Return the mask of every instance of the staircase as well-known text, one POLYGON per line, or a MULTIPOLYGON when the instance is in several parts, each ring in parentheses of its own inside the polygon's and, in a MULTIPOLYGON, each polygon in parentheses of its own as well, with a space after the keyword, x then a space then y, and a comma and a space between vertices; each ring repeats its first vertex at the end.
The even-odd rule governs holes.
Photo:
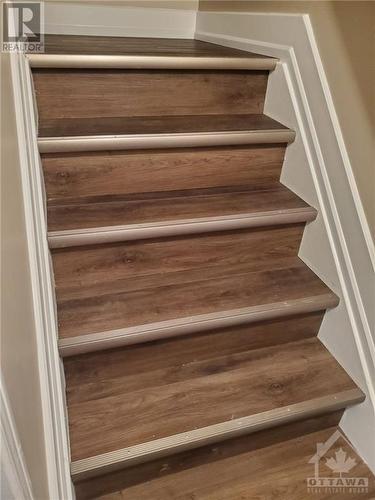
POLYGON ((55 280, 60 352, 64 363, 71 452, 71 471, 78 499, 200 499, 306 498, 307 461, 315 451, 316 443, 324 441, 337 427, 344 408, 363 401, 365 397, 316 337, 326 310, 339 304, 336 296, 297 256, 305 224, 315 219, 316 211, 278 181, 286 149, 296 134, 263 113, 268 74, 278 62, 274 59, 192 40, 177 40, 58 36, 46 36, 47 54, 30 56, 39 116, 39 143, 47 195, 48 231, 55 280))

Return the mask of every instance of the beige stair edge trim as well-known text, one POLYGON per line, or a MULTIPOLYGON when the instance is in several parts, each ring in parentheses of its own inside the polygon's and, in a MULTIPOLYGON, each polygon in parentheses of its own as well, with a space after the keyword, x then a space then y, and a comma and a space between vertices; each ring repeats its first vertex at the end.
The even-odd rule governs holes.
POLYGON ((153 460, 192 449, 249 434, 259 431, 343 409, 348 406, 362 402, 365 397, 360 389, 355 388, 331 395, 317 398, 283 407, 197 429, 118 450, 72 462, 71 469, 73 480, 80 480, 153 460))
POLYGON ((241 214, 226 216, 189 219, 119 226, 114 226, 72 230, 52 231, 48 233, 48 241, 51 249, 96 244, 102 244, 142 239, 166 237, 218 231, 232 230, 267 226, 308 222, 316 218, 316 210, 311 207, 300 207, 302 208, 264 212, 241 214))
POLYGON ((61 68, 84 69, 90 68, 115 69, 174 69, 178 70, 182 69, 233 70, 273 70, 276 66, 278 59, 259 56, 260 57, 193 57, 171 56, 111 55, 97 55, 43 54, 31 54, 27 56, 32 68, 61 68))
POLYGON ((65 357, 90 352, 114 348, 179 336, 220 328, 228 327, 289 316, 324 310, 338 305, 338 298, 332 292, 312 297, 260 305, 244 308, 199 315, 158 322, 119 329, 59 339, 58 343, 61 356, 65 357))
POLYGON ((40 153, 74 152, 87 151, 110 150, 145 149, 173 148, 186 147, 201 147, 235 145, 281 143, 289 143, 293 141, 295 137, 295 132, 286 128, 284 129, 258 130, 238 131, 206 132, 182 133, 148 134, 113 135, 52 137, 38 138, 38 144, 40 153))

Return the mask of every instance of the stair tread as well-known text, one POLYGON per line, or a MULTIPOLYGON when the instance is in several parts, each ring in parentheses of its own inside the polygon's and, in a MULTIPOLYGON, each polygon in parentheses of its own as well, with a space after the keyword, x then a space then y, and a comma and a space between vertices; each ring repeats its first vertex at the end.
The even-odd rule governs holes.
MULTIPOLYGON (((310 493, 307 489, 306 479, 314 476, 314 464, 309 462, 316 452, 317 443, 326 443, 339 428, 333 422, 321 428, 312 421, 308 427, 291 425, 273 432, 268 431, 203 448, 158 461, 130 470, 126 474, 122 471, 75 484, 77 500, 96 499, 115 500, 126 498, 134 500, 174 500, 178 499, 221 500, 249 500, 258 499, 301 500, 312 496, 317 500, 342 500, 345 495, 339 487, 335 493, 334 488, 314 488, 310 493)), ((345 439, 341 437, 333 446, 325 458, 333 457, 340 448, 350 457, 356 459, 357 463, 353 477, 369 478, 369 490, 360 494, 360 498, 369 500, 375 498, 375 484, 372 473, 345 439)), ((324 476, 337 477, 326 467, 324 476)))
POLYGON ((86 355, 87 364, 80 358, 72 358, 65 363, 67 378, 67 398, 70 428, 72 460, 75 461, 124 448, 255 414, 354 389, 355 385, 316 337, 286 344, 248 351, 195 363, 182 364, 148 372, 127 373, 127 351, 123 350, 123 359, 115 352, 111 359, 111 352, 96 356, 96 362, 93 366, 89 361, 90 355, 86 355), (80 401, 71 401, 77 389, 80 394, 80 401), (102 375, 101 366, 111 367, 102 375), (80 373, 73 384, 74 370, 80 373), (98 427, 101 432, 101 440, 97 439, 98 427), (108 393, 101 398, 104 386, 108 393))
POLYGON ((182 318, 189 318, 203 314, 218 313, 272 303, 289 301, 322 295, 336 297, 325 284, 298 258, 288 260, 289 266, 285 268, 264 270, 257 272, 242 272, 228 266, 219 276, 209 279, 211 271, 207 270, 208 278, 203 268, 194 273, 190 270, 179 272, 164 273, 141 276, 132 279, 106 280, 79 288, 70 293, 64 293, 58 298, 59 338, 65 338, 155 323, 182 318))
POLYGON ((103 55, 140 55, 163 56, 194 57, 227 57, 259 58, 270 59, 269 57, 226 47, 206 42, 190 39, 176 39, 125 37, 95 36, 73 35, 59 35, 45 34, 45 54, 80 54, 103 55))
POLYGON ((210 115, 161 116, 123 117, 77 118, 63 118, 51 119, 45 118, 39 128, 39 138, 58 137, 93 136, 119 135, 176 134, 227 132, 289 130, 283 125, 264 114, 247 114, 225 115, 214 114, 210 115))
POLYGON ((119 195, 93 199, 85 198, 71 200, 67 199, 64 204, 55 204, 50 202, 48 208, 48 225, 49 231, 61 231, 65 230, 153 223, 162 223, 171 220, 178 224, 186 220, 217 218, 245 214, 255 216, 260 213, 275 212, 284 212, 289 210, 308 209, 309 205, 287 188, 279 184, 268 190, 246 190, 244 186, 240 188, 233 187, 226 190, 212 189, 189 191, 177 193, 156 193, 123 197, 119 195))

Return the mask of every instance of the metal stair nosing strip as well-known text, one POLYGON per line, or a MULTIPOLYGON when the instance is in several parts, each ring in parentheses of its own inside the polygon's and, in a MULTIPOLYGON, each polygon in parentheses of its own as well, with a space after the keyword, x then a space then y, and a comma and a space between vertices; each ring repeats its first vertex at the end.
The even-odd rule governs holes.
POLYGON ((159 439, 72 462, 71 467, 71 473, 74 481, 80 480, 128 467, 188 450, 215 443, 300 420, 319 416, 345 408, 363 401, 365 397, 361 390, 356 388, 282 407, 243 417, 159 439))
POLYGON ((56 231, 49 231, 48 236, 49 245, 51 249, 97 244, 104 244, 141 239, 168 237, 210 232, 243 229, 309 222, 315 219, 317 212, 313 207, 300 207, 302 208, 243 214, 202 218, 177 220, 149 223, 79 229, 56 231))
POLYGON ((40 137, 38 143, 40 153, 52 153, 109 150, 146 149, 176 148, 183 147, 200 147, 257 144, 290 143, 295 139, 295 131, 285 128, 280 129, 204 132, 148 134, 108 135, 86 136, 40 137))
POLYGON ((88 68, 103 69, 169 69, 174 70, 187 69, 216 70, 252 70, 256 71, 263 70, 272 70, 276 67, 277 59, 269 57, 209 57, 154 56, 140 55, 103 55, 65 54, 29 54, 27 57, 32 68, 57 68, 86 69, 88 68))
POLYGON ((157 340, 191 334, 221 328, 229 327, 290 316, 320 311, 337 306, 339 301, 338 297, 332 293, 328 293, 305 298, 253 306, 245 308, 199 315, 112 330, 59 339, 59 349, 61 356, 65 357, 90 352, 120 347, 157 340))

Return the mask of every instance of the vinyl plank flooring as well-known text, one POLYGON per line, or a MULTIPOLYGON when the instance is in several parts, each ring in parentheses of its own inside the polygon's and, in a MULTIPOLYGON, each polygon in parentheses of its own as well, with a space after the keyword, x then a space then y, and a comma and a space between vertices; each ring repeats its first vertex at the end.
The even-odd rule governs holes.
POLYGON ((258 323, 224 328, 173 338, 138 344, 127 347, 64 358, 69 404, 80 403, 112 396, 121 392, 136 390, 140 387, 152 389, 164 384, 185 380, 188 372, 192 378, 200 373, 191 367, 204 364, 209 365, 210 361, 233 357, 243 352, 310 338, 317 335, 324 313, 320 311, 303 315, 264 321, 258 323), (100 385, 98 381, 98 367, 100 367, 100 385))
POLYGON ((180 278, 181 282, 171 284, 167 273, 163 284, 164 274, 147 278, 121 281, 122 290, 117 289, 113 294, 110 282, 101 289, 99 294, 96 286, 92 287, 92 295, 88 286, 85 292, 85 297, 81 299, 65 299, 58 301, 59 336, 63 338, 116 329, 215 312, 235 309, 332 293, 300 260, 296 259, 293 266, 287 268, 239 274, 205 280, 203 270, 197 281, 190 281, 189 276, 180 278))
POLYGON ((56 291, 58 300, 84 297, 87 289, 92 294, 91 288, 95 287, 97 297, 102 289, 105 293, 110 285, 112 293, 122 289, 124 281, 128 290, 132 281, 136 281, 137 288, 142 288, 144 282, 148 287, 153 280, 157 285, 162 274, 162 283, 166 285, 201 280, 203 274, 206 279, 216 279, 227 275, 287 267, 294 264, 301 240, 304 224, 259 228, 251 230, 230 231, 169 238, 140 240, 100 245, 81 246, 52 250, 52 254, 56 291))
POLYGON ((196 192, 164 193, 162 197, 157 194, 133 196, 112 196, 108 198, 89 200, 82 199, 70 204, 48 204, 48 231, 55 231, 71 229, 77 229, 163 222, 172 220, 176 222, 187 220, 244 214, 253 214, 308 208, 307 204, 285 187, 276 185, 275 189, 257 190, 242 190, 212 191, 203 190, 196 192))
MULTIPOLYGON (((320 437, 320 431, 325 431, 331 428, 335 429, 341 418, 342 411, 301 421, 248 435, 177 454, 130 468, 76 483, 76 494, 78 500, 86 500, 108 496, 109 499, 129 499, 137 492, 137 488, 145 483, 151 486, 152 495, 156 491, 151 485, 160 485, 164 490, 164 499, 169 493, 168 482, 181 475, 190 474, 192 484, 195 480, 194 471, 201 468, 212 471, 205 479, 204 484, 210 483, 214 485, 216 480, 221 476, 220 471, 221 463, 225 469, 226 461, 236 457, 245 457, 258 456, 267 448, 291 441, 290 452, 295 440, 299 441, 304 436, 315 434, 320 437)), ((258 467, 257 462, 252 466, 250 460, 245 460, 252 483, 257 475, 254 466, 258 467)), ((258 464, 262 466, 262 459, 258 464)), ((264 471, 268 468, 263 465, 264 471)), ((286 453, 282 456, 290 456, 286 453)), ((200 498, 199 494, 196 498, 200 498)))
POLYGON ((68 118, 89 119, 99 121, 121 117, 148 117, 195 115, 231 115, 245 113, 263 113, 268 75, 267 71, 173 70, 162 70, 70 69, 43 69, 33 68, 33 78, 39 113, 39 122, 42 128, 47 120, 68 118))
MULTIPOLYGON (((338 478, 325 464, 325 458, 335 457, 335 453, 341 448, 348 456, 355 459, 356 463, 349 476, 369 478, 369 488, 361 492, 344 492, 339 488, 320 488, 313 492, 307 490, 307 478, 314 476, 313 465, 308 462, 316 451, 317 443, 327 441, 339 428, 335 425, 329 426, 319 429, 320 422, 311 421, 306 424, 296 424, 272 431, 262 432, 235 440, 180 455, 144 466, 135 471, 130 471, 104 476, 98 480, 82 482, 76 485, 77 500, 97 499, 104 500, 248 500, 305 500, 310 497, 320 500, 341 500, 345 498, 356 498, 366 500, 373 500, 375 496, 375 485, 374 476, 349 443, 340 437, 322 461, 325 477, 338 478), (139 476, 143 472, 143 481, 139 476), (275 434, 281 435, 282 441, 275 434)), ((330 417, 333 423, 336 415, 330 417)))
POLYGON ((183 148, 164 150, 119 151, 43 154, 42 161, 48 204, 55 204, 84 201, 86 199, 134 195, 145 192, 159 194, 180 191, 189 197, 189 190, 217 189, 229 187, 239 189, 250 186, 254 189, 265 186, 276 190, 273 196, 281 195, 283 186, 278 183, 285 152, 285 145, 255 145, 253 146, 242 146, 207 148, 183 148))
MULTIPOLYGON (((70 429, 72 461, 121 448, 225 421, 300 402, 312 398, 328 395, 356 387, 316 337, 283 345, 247 351, 179 366, 179 374, 174 376, 158 374, 159 386, 143 386, 144 376, 130 378, 128 383, 118 384, 112 394, 99 399, 90 399, 89 395, 78 402, 71 402, 68 389, 68 408, 70 429), (95 439, 99 425, 101 432, 101 440, 95 439)), ((95 368, 97 374, 96 383, 101 384, 101 372, 99 363, 95 368)), ((86 386, 87 390, 92 392, 92 387, 86 386)))
POLYGON ((189 39, 169 39, 157 38, 123 37, 95 36, 59 35, 45 34, 45 52, 48 54, 80 54, 103 55, 142 55, 190 57, 242 57, 246 58, 261 57, 267 58, 267 56, 262 56, 249 52, 229 48, 206 42, 189 39))
POLYGON ((117 116, 113 117, 87 118, 62 118, 44 119, 39 128, 39 137, 52 137, 106 135, 141 134, 163 134, 203 132, 258 131, 288 129, 286 127, 266 115, 256 114, 218 115, 201 115, 167 116, 121 117, 117 116))

